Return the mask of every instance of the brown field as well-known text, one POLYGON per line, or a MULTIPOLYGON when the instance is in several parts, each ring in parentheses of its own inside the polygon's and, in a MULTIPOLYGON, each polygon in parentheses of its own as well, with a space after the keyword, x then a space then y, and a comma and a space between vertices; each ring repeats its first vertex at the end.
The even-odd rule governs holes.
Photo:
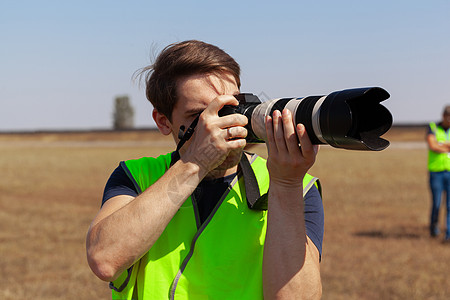
MULTIPOLYGON (((164 153, 172 149, 171 140, 149 131, 123 132, 0 134, 0 167, 2 174, 0 185, 0 299, 109 299, 110 295, 107 283, 102 282, 91 273, 85 259, 85 234, 100 205, 103 188, 108 176, 120 160, 164 153)), ((393 142, 391 147, 381 152, 363 152, 333 149, 328 146, 322 147, 316 163, 310 173, 321 178, 325 211, 325 233, 322 262, 323 299, 450 299, 450 288, 448 278, 450 267, 450 245, 442 244, 442 236, 433 240, 428 236, 429 194, 427 184, 426 160, 427 152, 423 140, 424 128, 393 128, 386 137, 393 142)), ((256 146, 253 150, 264 155, 264 146, 256 146)), ((444 230, 444 210, 441 214, 441 231, 444 230)))

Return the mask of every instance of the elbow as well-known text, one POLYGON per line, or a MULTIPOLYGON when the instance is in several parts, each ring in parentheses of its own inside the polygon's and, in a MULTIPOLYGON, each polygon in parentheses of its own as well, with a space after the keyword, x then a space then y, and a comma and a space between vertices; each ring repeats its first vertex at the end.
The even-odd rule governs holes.
POLYGON ((106 253, 97 245, 91 240, 91 236, 89 232, 86 241, 86 249, 87 261, 89 266, 95 275, 100 279, 104 281, 109 282, 114 281, 120 274, 118 269, 116 266, 109 258, 112 255, 106 253))
POLYGON ((107 282, 111 282, 117 279, 119 273, 118 272, 117 268, 116 268, 109 262, 102 257, 102 255, 91 253, 88 251, 87 257, 88 263, 91 269, 96 276, 100 279, 107 282))
POLYGON ((105 247, 100 245, 97 241, 96 235, 92 227, 88 231, 86 238, 86 249, 87 261, 90 268, 95 275, 100 279, 107 282, 111 282, 115 280, 120 274, 118 269, 114 263, 109 258, 113 256, 109 253, 105 253, 105 247))

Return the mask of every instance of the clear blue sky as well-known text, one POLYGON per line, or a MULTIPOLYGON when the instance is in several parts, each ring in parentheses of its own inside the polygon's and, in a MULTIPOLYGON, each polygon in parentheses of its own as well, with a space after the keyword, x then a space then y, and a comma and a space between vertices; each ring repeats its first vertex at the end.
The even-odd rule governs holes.
POLYGON ((347 88, 370 86, 382 86, 392 95, 384 104, 393 112, 395 123, 421 123, 439 119, 443 106, 450 102, 450 1, 446 0, 308 1, 104 1, 97 0, 59 1, 30 1, 0 0, 0 131, 25 130, 110 128, 112 124, 113 100, 118 95, 129 95, 136 112, 135 121, 137 127, 152 127, 151 106, 145 98, 143 89, 130 79, 135 71, 151 62, 151 55, 170 43, 190 39, 199 39, 218 45, 230 54, 240 63, 242 70, 242 91, 258 94, 262 92, 273 98, 319 95, 347 88))

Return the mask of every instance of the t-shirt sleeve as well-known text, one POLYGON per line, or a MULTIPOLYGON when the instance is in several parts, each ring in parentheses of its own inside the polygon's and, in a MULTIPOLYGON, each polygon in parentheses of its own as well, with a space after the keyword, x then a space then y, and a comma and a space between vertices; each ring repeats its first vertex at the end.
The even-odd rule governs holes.
POLYGON ((430 125, 427 125, 427 130, 426 134, 428 137, 429 134, 433 134, 434 136, 434 133, 431 128, 430 125))
POLYGON ((105 202, 113 197, 120 195, 127 195, 135 197, 139 194, 138 193, 132 181, 128 176, 122 167, 119 165, 113 172, 109 178, 106 184, 103 195, 102 202, 102 207, 105 202))
POLYGON ((315 184, 307 193, 304 198, 304 208, 305 220, 306 234, 316 246, 318 250, 320 255, 322 255, 322 245, 324 233, 324 212, 322 200, 319 192, 315 184))

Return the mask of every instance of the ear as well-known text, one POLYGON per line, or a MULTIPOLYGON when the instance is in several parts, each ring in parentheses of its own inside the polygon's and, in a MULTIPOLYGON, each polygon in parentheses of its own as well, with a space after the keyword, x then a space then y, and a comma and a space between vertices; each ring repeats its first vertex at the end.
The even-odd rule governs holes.
POLYGON ((166 116, 155 109, 154 109, 152 113, 152 116, 160 132, 164 135, 169 135, 172 131, 172 125, 168 118, 166 116))

